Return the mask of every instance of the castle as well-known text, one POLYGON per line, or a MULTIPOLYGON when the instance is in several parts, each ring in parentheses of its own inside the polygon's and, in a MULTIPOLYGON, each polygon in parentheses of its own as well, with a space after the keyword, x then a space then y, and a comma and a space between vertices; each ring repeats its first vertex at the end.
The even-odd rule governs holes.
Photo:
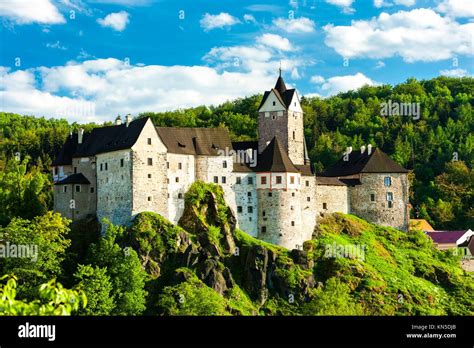
POLYGON ((128 225, 136 214, 145 211, 157 212, 176 224, 183 213, 185 192, 196 179, 217 184, 223 188, 225 199, 237 218, 239 228, 259 239, 289 248, 298 248, 311 237, 319 216, 333 212, 352 213, 372 222, 405 230, 408 226, 408 172, 380 150, 369 145, 358 150, 347 149, 342 158, 320 176, 316 176, 311 167, 303 131, 303 112, 297 90, 287 88, 280 74, 274 88, 265 92, 258 111, 258 142, 231 142, 227 128, 185 128, 155 127, 149 117, 132 120, 129 114, 123 123, 119 116, 114 125, 95 129, 88 133, 81 130, 69 137, 52 165, 54 182, 54 210, 73 221, 96 215, 98 219, 107 218, 114 224, 128 225))

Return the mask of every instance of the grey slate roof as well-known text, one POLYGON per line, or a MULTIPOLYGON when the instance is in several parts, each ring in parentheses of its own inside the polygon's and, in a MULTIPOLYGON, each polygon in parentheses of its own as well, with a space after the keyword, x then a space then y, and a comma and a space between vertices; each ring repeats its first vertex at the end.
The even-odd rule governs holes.
POLYGON ((74 174, 70 175, 64 179, 55 183, 55 185, 77 184, 90 184, 90 181, 81 173, 76 173, 78 174, 74 174))
POLYGON ((168 152, 173 153, 191 155, 203 155, 214 156, 219 155, 219 149, 228 152, 233 149, 227 129, 223 128, 183 128, 161 127, 156 127, 157 132, 167 148, 168 152))
POLYGON ((274 87, 271 91, 265 91, 261 102, 258 109, 260 109, 263 105, 270 94, 272 90, 273 92, 274 90, 275 94, 282 104, 287 108, 289 108, 292 99, 296 91, 295 89, 287 89, 283 79, 280 75, 274 87))
POLYGON ((373 148, 371 153, 369 156, 367 150, 362 153, 359 151, 354 151, 350 153, 347 162, 342 158, 335 164, 324 171, 321 176, 334 177, 340 177, 362 173, 407 173, 408 171, 402 167, 378 148, 373 148))
POLYGON ((256 171, 259 172, 300 172, 293 164, 288 155, 281 145, 277 137, 275 136, 265 149, 259 156, 256 171))

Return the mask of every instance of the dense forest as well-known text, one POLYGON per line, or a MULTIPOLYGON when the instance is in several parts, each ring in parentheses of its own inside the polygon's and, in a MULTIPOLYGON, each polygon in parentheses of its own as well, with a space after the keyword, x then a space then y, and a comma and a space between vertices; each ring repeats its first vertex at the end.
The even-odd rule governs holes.
MULTIPOLYGON (((412 217, 425 218, 437 229, 466 229, 474 226, 474 119, 473 115, 474 95, 474 78, 439 78, 423 81, 412 79, 398 85, 369 86, 328 98, 302 98, 306 141, 311 159, 317 172, 334 163, 350 145, 355 149, 366 143, 379 147, 399 163, 410 170, 412 217), (389 102, 420 103, 420 117, 394 116, 381 116, 382 103, 389 102)), ((14 217, 32 218, 50 210, 52 206, 51 179, 49 166, 69 133, 81 127, 87 130, 100 125, 92 124, 70 124, 65 120, 39 118, 0 112, 0 204, 3 208, 0 212, 0 225, 5 225, 14 217)), ((229 101, 218 106, 205 106, 159 113, 152 112, 142 113, 139 117, 151 116, 156 126, 199 127, 227 127, 233 140, 251 140, 257 138, 257 111, 262 95, 255 96, 229 101)), ((116 115, 110 115, 111 122, 116 115)))
MULTIPOLYGON (((260 241, 235 228, 235 216, 225 204, 220 186, 196 182, 185 195, 185 211, 177 227, 155 213, 140 213, 129 228, 107 224, 106 233, 100 237, 98 221, 71 222, 52 211, 52 181, 50 165, 68 135, 80 127, 90 130, 98 124, 71 124, 66 121, 0 113, 0 242, 18 245, 32 244, 39 248, 35 261, 23 258, 0 258, 0 314, 44 315, 49 314, 110 315, 472 315, 474 311, 471 295, 474 290, 472 276, 460 268, 460 256, 437 250, 429 238, 420 231, 407 233, 370 224, 352 215, 334 214, 321 219, 312 240, 305 242, 303 250, 289 250, 260 241), (327 257, 327 246, 334 245, 365 246, 363 257, 327 257)), ((387 86, 366 87, 329 98, 302 98, 306 140, 311 159, 318 173, 336 161, 348 146, 355 148, 368 143, 380 147, 399 163, 410 169, 412 216, 426 219, 438 229, 472 229, 474 218, 474 133, 473 104, 474 78, 440 78, 424 81, 409 80, 395 87, 387 86), (421 117, 381 116, 381 104, 388 102, 420 103, 421 117)), ((160 113, 143 113, 139 117, 150 116, 157 126, 210 127, 228 127, 233 140, 251 140, 257 137, 257 112, 262 96, 257 95, 210 107, 206 106, 160 113)))

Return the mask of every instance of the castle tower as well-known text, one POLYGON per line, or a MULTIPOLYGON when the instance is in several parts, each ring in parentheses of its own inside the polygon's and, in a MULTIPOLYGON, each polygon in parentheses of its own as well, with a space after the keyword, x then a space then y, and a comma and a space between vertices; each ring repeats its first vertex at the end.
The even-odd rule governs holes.
POLYGON ((303 165, 309 162, 304 160, 307 156, 305 149, 304 133, 303 128, 303 113, 298 94, 295 89, 287 89, 280 70, 280 75, 273 89, 265 92, 259 108, 258 126, 259 136, 258 152, 262 153, 272 139, 277 136, 283 148, 291 160, 295 165, 303 165))
POLYGON ((303 232, 302 225, 301 192, 300 188, 301 182, 301 173, 291 161, 284 149, 278 138, 274 137, 263 152, 261 153, 256 175, 257 182, 256 183, 258 202, 258 238, 265 241, 292 249, 302 245, 304 241, 311 239, 312 229, 303 232))

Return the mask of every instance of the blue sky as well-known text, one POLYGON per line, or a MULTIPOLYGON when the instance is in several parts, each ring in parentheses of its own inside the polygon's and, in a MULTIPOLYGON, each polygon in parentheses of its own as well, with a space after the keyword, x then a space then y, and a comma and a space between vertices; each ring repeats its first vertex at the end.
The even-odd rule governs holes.
POLYGON ((199 105, 217 104, 229 99, 259 93, 273 86, 281 62, 285 80, 303 95, 317 94, 325 97, 366 84, 399 83, 410 77, 426 79, 441 75, 456 76, 472 75, 474 70, 472 39, 474 28, 474 5, 472 0, 370 0, 212 1, 94 0, 4 0, 0 3, 1 31, 0 62, 0 110, 51 117, 64 117, 74 121, 94 121, 111 120, 118 114, 160 111, 199 105))

